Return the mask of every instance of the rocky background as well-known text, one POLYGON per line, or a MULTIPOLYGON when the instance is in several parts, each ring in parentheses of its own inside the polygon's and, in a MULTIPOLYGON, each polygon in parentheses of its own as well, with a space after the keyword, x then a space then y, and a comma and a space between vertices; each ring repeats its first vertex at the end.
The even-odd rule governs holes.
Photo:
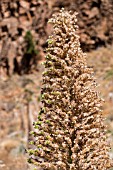
POLYGON ((79 33, 80 37, 81 45, 84 51, 87 52, 88 58, 88 65, 94 68, 94 73, 97 79, 99 85, 97 89, 101 92, 101 96, 105 99, 105 103, 103 103, 103 115, 105 116, 108 127, 107 133, 109 142, 111 143, 111 151, 110 156, 113 157, 113 44, 113 1, 111 0, 61 0, 27 0, 29 1, 21 0, 1 0, 0 3, 0 170, 30 170, 34 168, 27 164, 27 158, 26 151, 29 141, 29 131, 32 130, 32 123, 36 118, 41 105, 40 100, 40 94, 42 78, 41 75, 44 69, 40 62, 44 60, 45 50, 47 43, 46 41, 52 30, 51 26, 47 22, 53 13, 58 12, 59 9, 63 7, 70 10, 77 11, 78 13, 78 24, 80 29, 79 33), (30 40, 33 53, 29 56, 26 52, 26 35, 29 35, 28 40, 30 40), (26 69, 29 65, 29 68, 26 72, 26 69), (27 61, 29 57, 29 63, 27 61))
POLYGON ((47 41, 46 43, 47 38, 52 32, 51 26, 47 22, 51 15, 56 12, 63 7, 69 10, 76 11, 78 12, 78 23, 80 30, 79 32, 82 49, 85 51, 91 51, 92 49, 96 49, 101 46, 107 46, 108 44, 112 44, 113 40, 113 0, 85 0, 87 1, 81 0, 41 0, 27 0, 29 1, 23 0, 1 0, 0 3, 0 67, 5 68, 7 74, 11 74, 14 72, 21 73, 23 68, 22 65, 24 60, 26 60, 25 51, 25 36, 27 31, 30 31, 35 41, 37 50, 39 51, 38 55, 35 60, 35 63, 38 63, 38 60, 43 57, 44 53, 44 48, 47 47, 47 41))

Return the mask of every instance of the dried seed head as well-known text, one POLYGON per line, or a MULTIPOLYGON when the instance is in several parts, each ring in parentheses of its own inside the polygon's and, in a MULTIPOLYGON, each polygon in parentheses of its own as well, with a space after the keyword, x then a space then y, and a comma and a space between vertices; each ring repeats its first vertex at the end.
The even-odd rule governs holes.
POLYGON ((80 47, 79 37, 77 34, 78 27, 76 23, 77 23, 76 13, 68 12, 63 9, 59 13, 54 15, 50 21, 53 25, 53 35, 49 37, 48 46, 45 65, 46 71, 43 75, 43 85, 42 96, 43 108, 40 113, 40 116, 38 120, 35 124, 35 129, 36 127, 34 142, 35 146, 35 150, 32 152, 31 159, 34 164, 42 167, 47 170, 80 170, 106 170, 111 167, 111 165, 108 152, 109 152, 109 147, 106 142, 105 132, 105 128, 103 124, 103 119, 100 110, 101 104, 101 100, 98 94, 95 90, 95 83, 92 74, 93 72, 91 68, 88 68, 86 61, 86 54, 83 53, 80 47))

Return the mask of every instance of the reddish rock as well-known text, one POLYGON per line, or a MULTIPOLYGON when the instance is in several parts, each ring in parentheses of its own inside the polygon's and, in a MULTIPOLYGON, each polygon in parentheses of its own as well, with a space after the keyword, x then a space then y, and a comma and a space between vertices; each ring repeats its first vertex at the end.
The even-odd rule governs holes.
POLYGON ((27 30, 34 31, 33 36, 35 38, 37 46, 37 49, 40 49, 40 53, 43 58, 44 54, 44 50, 47 46, 46 40, 51 33, 52 31, 51 26, 47 22, 53 13, 57 12, 63 7, 68 10, 77 11, 78 13, 78 24, 80 29, 79 33, 81 42, 82 49, 85 51, 89 51, 103 45, 111 44, 113 41, 113 1, 109 0, 85 0, 87 1, 82 0, 76 1, 78 0, 65 0, 67 1, 61 0, 37 0, 39 1, 35 0, 28 1, 24 0, 18 1, 20 0, 1 0, 0 7, 1 10, 0 15, 0 43, 1 45, 4 38, 5 37, 6 37, 10 39, 12 44, 14 40, 17 44, 16 57, 19 56, 22 58, 23 51, 25 44, 24 39, 25 33, 26 35, 27 30), (21 44, 18 40, 20 36, 21 38, 19 39, 23 39, 21 44))

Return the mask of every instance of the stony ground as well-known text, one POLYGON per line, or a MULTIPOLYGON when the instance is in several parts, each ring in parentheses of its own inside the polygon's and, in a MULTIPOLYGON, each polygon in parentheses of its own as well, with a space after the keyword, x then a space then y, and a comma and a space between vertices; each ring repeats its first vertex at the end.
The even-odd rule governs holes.
MULTIPOLYGON (((95 75, 97 79, 98 85, 98 91, 100 91, 100 94, 105 101, 103 104, 103 115, 105 118, 105 123, 107 124, 107 128, 108 142, 110 142, 111 148, 110 156, 113 158, 113 46, 106 48, 100 48, 95 51, 92 52, 88 54, 88 64, 91 66, 93 66, 95 75)), ((112 169, 109 170, 113 170, 113 167, 112 169)))
MULTIPOLYGON (((39 71, 32 74, 21 76, 14 75, 10 78, 4 77, 0 77, 0 170, 29 170, 33 167, 29 167, 26 160, 27 160, 26 150, 28 142, 28 132, 32 127, 32 122, 36 117, 37 113, 41 106, 40 101, 40 95, 41 81, 42 79, 41 74, 43 70, 42 66, 39 63, 39 71)), ((113 119, 113 47, 106 48, 101 48, 88 54, 88 64, 94 68, 95 75, 99 84, 98 89, 101 93, 101 95, 106 101, 103 106, 103 115, 107 118, 106 121, 108 125, 108 139, 111 143, 111 156, 113 157, 113 119)))
POLYGON ((40 72, 35 72, 32 74, 22 76, 14 75, 10 78, 6 77, 0 77, 0 170, 27 170, 30 168, 29 167, 26 160, 27 157, 26 152, 28 141, 28 134, 31 129, 32 131, 32 122, 36 119, 37 113, 39 110, 41 105, 40 102, 40 98, 41 78, 41 74, 43 69, 40 63, 38 67, 39 71, 40 72))

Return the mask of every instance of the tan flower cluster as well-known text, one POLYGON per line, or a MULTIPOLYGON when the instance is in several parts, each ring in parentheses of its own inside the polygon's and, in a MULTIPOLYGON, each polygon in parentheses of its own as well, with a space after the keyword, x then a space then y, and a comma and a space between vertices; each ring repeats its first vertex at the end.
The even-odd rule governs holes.
POLYGON ((93 76, 93 70, 87 66, 86 59, 86 55, 82 51, 80 47, 79 38, 77 34, 78 27, 76 23, 77 23, 76 13, 67 12, 63 9, 57 14, 53 15, 53 17, 50 21, 53 25, 53 35, 49 37, 48 42, 48 46, 46 60, 44 64, 46 69, 43 75, 43 80, 42 97, 43 107, 40 112, 38 116, 38 120, 34 123, 35 131, 31 133, 34 135, 34 140, 30 143, 35 145, 33 150, 29 150, 30 157, 29 162, 41 167, 45 170, 108 170, 111 166, 109 155, 109 147, 107 144, 105 134, 105 128, 103 122, 102 114, 100 108, 102 103, 100 98, 95 90, 96 85, 93 76))

